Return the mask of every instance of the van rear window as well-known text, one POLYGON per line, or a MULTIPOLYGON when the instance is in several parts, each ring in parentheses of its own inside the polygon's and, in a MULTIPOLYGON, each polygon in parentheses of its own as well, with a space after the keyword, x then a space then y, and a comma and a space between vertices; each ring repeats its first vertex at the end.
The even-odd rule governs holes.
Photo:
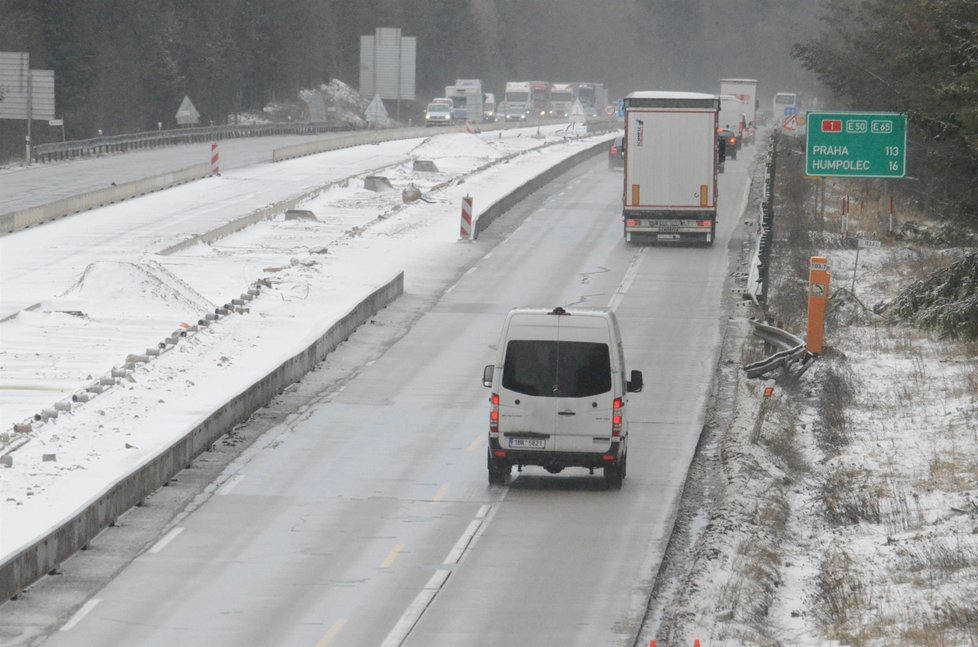
POLYGON ((527 395, 546 397, 586 397, 611 391, 611 372, 609 348, 607 344, 588 342, 565 342, 534 340, 510 340, 507 346, 503 369, 502 386, 506 389, 527 395))

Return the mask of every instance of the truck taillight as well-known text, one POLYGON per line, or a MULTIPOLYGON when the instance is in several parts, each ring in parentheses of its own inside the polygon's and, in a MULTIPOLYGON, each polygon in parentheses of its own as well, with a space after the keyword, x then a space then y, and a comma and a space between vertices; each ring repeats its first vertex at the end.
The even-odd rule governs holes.
POLYGON ((498 394, 492 393, 490 400, 489 431, 494 434, 498 433, 499 413, 499 398, 498 394))
POLYGON ((697 221, 697 226, 703 228, 708 228, 712 226, 712 222, 709 220, 699 220, 701 221, 697 221))
POLYGON ((618 437, 621 435, 622 425, 622 410, 623 402, 622 398, 615 398, 613 402, 612 431, 612 437, 618 437))
POLYGON ((627 219, 626 222, 626 226, 629 227, 638 227, 639 225, 639 221, 634 219, 627 219))
POLYGON ((617 146, 615 146, 613 145, 610 152, 612 156, 613 155, 617 155, 618 153, 618 151, 617 146))

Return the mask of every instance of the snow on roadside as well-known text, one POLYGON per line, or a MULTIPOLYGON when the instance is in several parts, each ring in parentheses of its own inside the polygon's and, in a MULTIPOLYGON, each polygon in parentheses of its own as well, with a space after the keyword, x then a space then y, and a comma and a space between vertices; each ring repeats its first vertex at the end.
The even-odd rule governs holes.
MULTIPOLYGON (((826 245, 809 253, 829 257, 833 292, 824 353, 797 384, 781 384, 772 400, 764 401, 760 380, 748 380, 739 372, 735 415, 719 424, 719 486, 701 503, 709 521, 688 554, 687 568, 671 588, 676 592, 653 638, 665 644, 691 644, 696 638, 710 645, 978 645, 978 463, 978 347, 939 339, 910 326, 892 324, 873 312, 873 306, 896 296, 909 282, 928 273, 958 252, 903 244, 885 244, 880 248, 860 250, 856 268, 856 250, 826 245)), ((734 323, 730 333, 743 344, 725 360, 741 365, 759 358, 758 344, 749 338, 747 325, 734 323)), ((771 292, 805 289, 791 278, 771 292)), ((792 272, 778 266, 772 276, 791 276, 792 272)), ((782 246, 779 263, 791 256, 782 246)))
MULTIPOLYGON (((459 201, 466 192, 478 196, 476 215, 499 197, 567 157, 601 140, 597 137, 565 140, 562 132, 549 138, 496 138, 505 155, 550 143, 537 154, 517 156, 457 183, 448 182, 432 194, 432 201, 403 205, 400 190, 379 194, 348 186, 325 191, 302 206, 316 213, 316 221, 277 219, 260 223, 209 245, 198 245, 171 256, 153 256, 132 267, 117 265, 110 284, 134 287, 120 291, 125 303, 133 296, 149 310, 174 303, 217 303, 244 290, 253 281, 264 276, 270 286, 249 304, 250 313, 232 315, 186 338, 90 402, 74 408, 32 431, 30 442, 13 453, 13 467, 0 469, 0 527, 0 556, 7 556, 57 524, 123 475, 147 461, 260 376, 303 349, 368 293, 405 270, 406 291, 435 274, 430 269, 463 268, 480 253, 478 245, 458 245, 459 201), (188 285, 189 291, 157 290, 159 282, 145 281, 144 264, 160 268, 170 287, 188 285)), ((111 312, 122 306, 115 291, 75 291, 64 296, 64 302, 81 311, 111 312)), ((128 352, 139 351, 148 344, 123 338, 126 348, 110 346, 115 333, 107 323, 98 354, 105 370, 128 352)), ((28 312, 16 317, 55 317, 65 327, 48 331, 51 337, 85 334, 84 317, 57 312, 28 312)), ((475 142, 472 164, 484 164, 487 150, 475 142)), ((58 371, 58 364, 71 362, 51 353, 52 365, 37 370, 58 371)), ((408 180, 411 174, 392 174, 397 183, 408 180)), ((116 325, 120 334, 132 321, 116 325)), ((455 151, 458 141, 446 146, 455 151)))

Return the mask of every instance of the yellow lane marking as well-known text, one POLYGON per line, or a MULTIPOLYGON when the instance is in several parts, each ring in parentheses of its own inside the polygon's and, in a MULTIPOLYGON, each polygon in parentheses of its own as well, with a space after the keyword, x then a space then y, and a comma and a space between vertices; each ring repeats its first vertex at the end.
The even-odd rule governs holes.
POLYGON ((480 434, 469 446, 467 449, 467 451, 471 452, 479 448, 485 439, 485 436, 480 434))
POLYGON ((432 499, 432 503, 438 503, 444 498, 449 486, 445 484, 438 489, 432 499))
POLYGON ((398 545, 393 548, 385 559, 382 563, 380 567, 382 569, 386 569, 390 567, 399 555, 403 550, 403 545, 398 545))
POLYGON ((315 647, 326 647, 340 631, 346 623, 348 619, 340 619, 335 623, 317 643, 315 647))

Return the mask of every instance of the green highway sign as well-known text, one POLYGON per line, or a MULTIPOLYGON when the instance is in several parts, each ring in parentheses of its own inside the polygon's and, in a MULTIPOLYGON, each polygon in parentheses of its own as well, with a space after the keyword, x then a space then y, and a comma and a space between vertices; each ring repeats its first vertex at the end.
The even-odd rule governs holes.
POLYGON ((810 176, 837 176, 856 177, 901 178, 905 176, 906 146, 906 115, 895 113, 809 112, 807 119, 806 173, 810 176))

